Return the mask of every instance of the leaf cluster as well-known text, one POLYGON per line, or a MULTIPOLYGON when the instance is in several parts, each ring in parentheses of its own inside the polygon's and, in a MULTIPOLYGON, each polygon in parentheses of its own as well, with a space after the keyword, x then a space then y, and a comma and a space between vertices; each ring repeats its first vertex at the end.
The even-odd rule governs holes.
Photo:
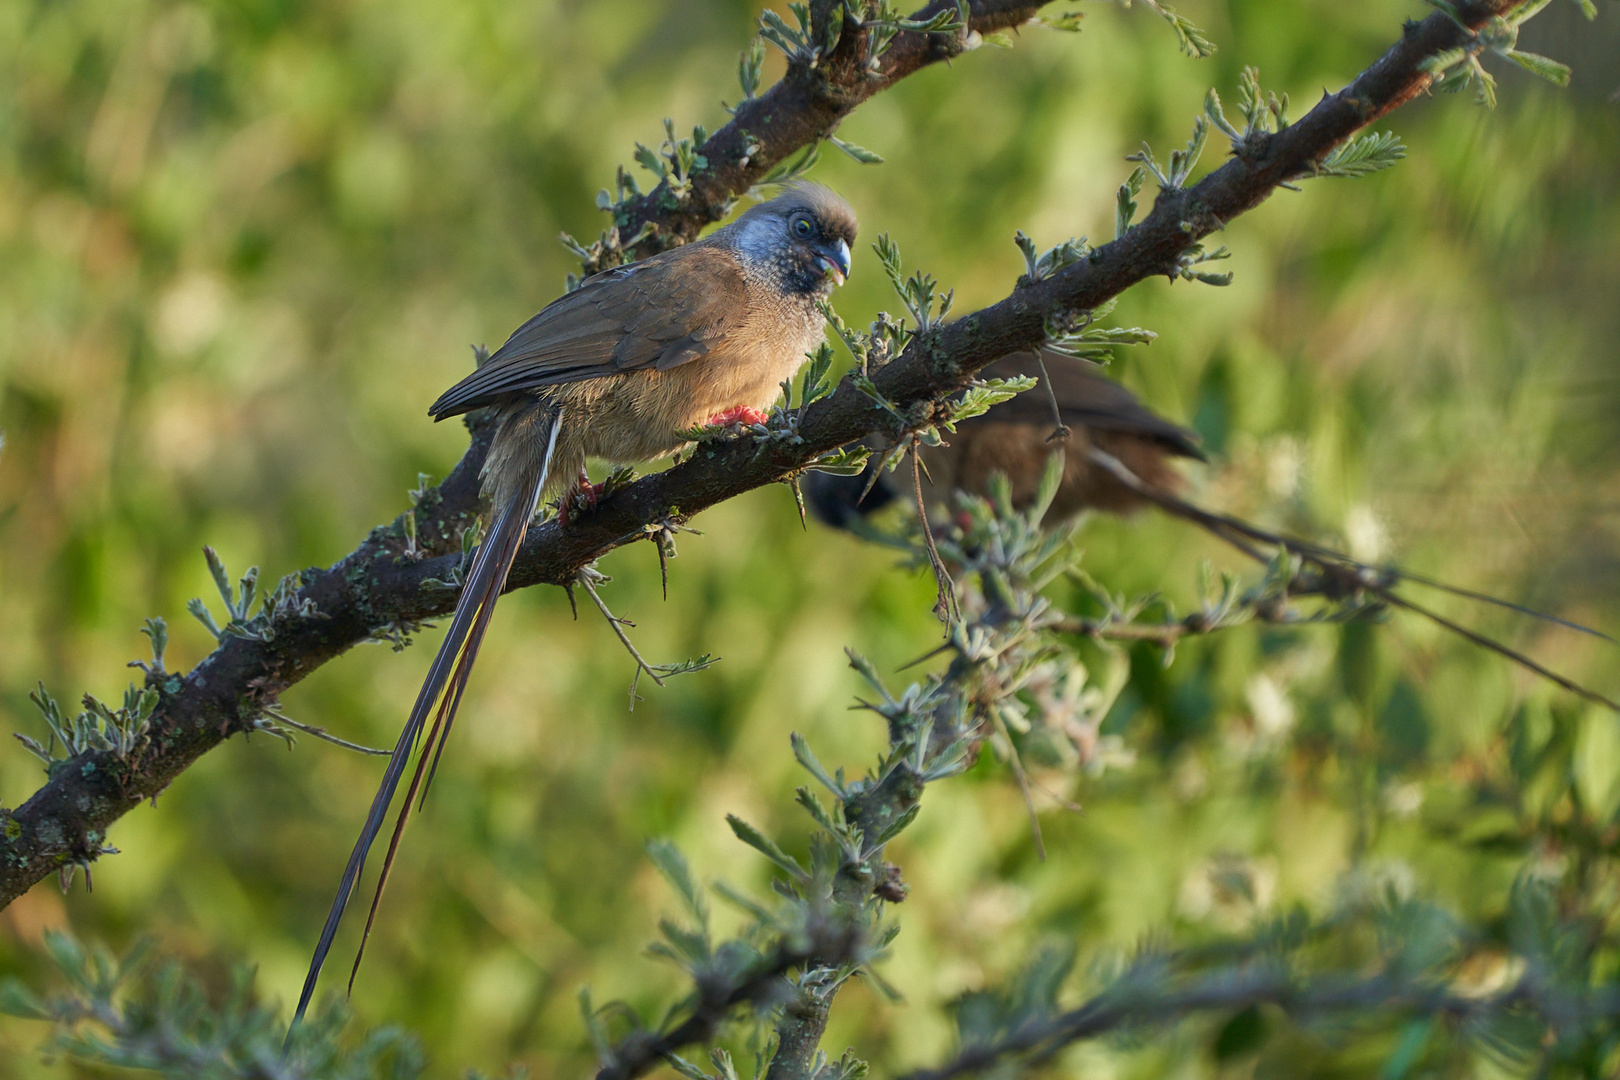
MULTIPOLYGON (((1421 66, 1434 77, 1434 87, 1451 93, 1472 87, 1477 103, 1493 109, 1496 103, 1496 81, 1481 61, 1487 53, 1502 57, 1529 72, 1558 86, 1568 86, 1572 71, 1568 66, 1541 55, 1517 49, 1518 35, 1523 24, 1546 8, 1552 0, 1528 0, 1506 16, 1494 16, 1476 31, 1467 25, 1458 6, 1450 0, 1426 0, 1433 6, 1449 17, 1469 35, 1464 46, 1442 52, 1426 60, 1421 66)), ((1589 20, 1596 17, 1596 7, 1592 0, 1575 0, 1589 20)))
POLYGON ((202 980, 172 960, 157 962, 150 942, 142 943, 120 958, 101 948, 88 949, 66 934, 50 931, 44 943, 68 987, 64 992, 42 998, 12 978, 0 983, 0 1011, 53 1025, 43 1050, 92 1065, 148 1071, 175 1080, 385 1080, 413 1080, 423 1074, 425 1058, 415 1037, 397 1028, 378 1028, 354 1046, 345 1046, 340 1037, 350 1015, 345 1007, 335 1002, 318 1011, 289 1036, 276 1008, 257 999, 252 967, 237 967, 222 996, 210 995, 202 980))

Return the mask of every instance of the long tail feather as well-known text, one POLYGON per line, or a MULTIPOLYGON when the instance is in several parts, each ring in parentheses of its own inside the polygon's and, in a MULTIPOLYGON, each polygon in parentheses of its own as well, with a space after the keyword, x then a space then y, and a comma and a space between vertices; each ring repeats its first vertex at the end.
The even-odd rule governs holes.
MULTIPOLYGON (((1385 581, 1379 571, 1331 549, 1262 530, 1240 519, 1204 509, 1146 483, 1114 456, 1093 447, 1090 459, 1143 497, 1176 516, 1191 521, 1261 562, 1269 561, 1265 555, 1254 548, 1248 541, 1289 549, 1314 561, 1320 567, 1356 572, 1357 585, 1391 604, 1426 618, 1473 643, 1518 664, 1578 696, 1620 711, 1620 703, 1544 666, 1503 643, 1454 622, 1394 592, 1391 586, 1407 575, 1395 569, 1385 581)), ((1419 583, 1479 599, 1486 599, 1513 608, 1517 606, 1425 579, 1419 583)), ((1600 637, 1606 636, 1575 624, 1565 624, 1600 637)), ((1541 616, 1563 624, 1564 620, 1541 616)))
POLYGON ((1453 585, 1402 569, 1398 573, 1402 579, 1420 585, 1440 590, 1461 597, 1500 607, 1610 642, 1617 642, 1613 636, 1572 621, 1464 587, 1453 585))
POLYGON ((317 944, 291 1025, 295 1027, 304 1016, 348 903, 363 872, 367 856, 383 824, 407 764, 431 713, 437 712, 389 847, 370 914, 374 917, 410 806, 423 778, 423 764, 448 733, 490 617, 519 548, 540 491, 544 488, 561 423, 559 416, 552 421, 544 458, 531 480, 499 507, 493 524, 475 556, 445 636, 394 749, 360 835, 351 854, 317 944))
POLYGON ((348 988, 351 993, 404 830, 414 802, 419 810, 423 803, 460 703, 464 690, 508 570, 521 544, 522 530, 516 530, 509 550, 497 551, 495 557, 503 562, 498 576, 491 579, 489 591, 484 598, 450 680, 440 699, 433 724, 424 741, 410 785, 400 807, 349 976, 348 988), (431 759, 432 771, 426 768, 431 759))

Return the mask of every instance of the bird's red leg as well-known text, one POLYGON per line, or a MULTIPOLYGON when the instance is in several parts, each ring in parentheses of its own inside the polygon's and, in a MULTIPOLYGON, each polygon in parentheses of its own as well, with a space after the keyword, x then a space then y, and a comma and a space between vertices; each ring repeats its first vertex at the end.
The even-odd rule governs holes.
POLYGON ((579 508, 589 512, 594 511, 605 484, 592 484, 586 471, 582 469, 579 474, 574 486, 567 491, 559 504, 559 522, 565 526, 571 524, 578 504, 584 504, 579 508))
POLYGON ((733 424, 752 425, 765 425, 769 418, 766 413, 748 406, 737 406, 713 415, 704 422, 703 427, 728 427, 733 424))

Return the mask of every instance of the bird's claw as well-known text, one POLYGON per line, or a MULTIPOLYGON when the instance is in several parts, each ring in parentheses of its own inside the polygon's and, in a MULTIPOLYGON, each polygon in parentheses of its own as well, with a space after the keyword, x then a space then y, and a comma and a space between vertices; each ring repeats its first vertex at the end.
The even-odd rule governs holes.
POLYGON ((702 426, 708 428, 725 428, 737 424, 745 426, 766 425, 769 419, 767 414, 757 409, 745 405, 727 409, 708 418, 702 426))
POLYGON ((597 507, 600 496, 607 484, 593 484, 586 472, 582 470, 574 486, 564 495, 559 504, 558 518, 560 523, 565 526, 570 525, 581 513, 593 513, 597 507))

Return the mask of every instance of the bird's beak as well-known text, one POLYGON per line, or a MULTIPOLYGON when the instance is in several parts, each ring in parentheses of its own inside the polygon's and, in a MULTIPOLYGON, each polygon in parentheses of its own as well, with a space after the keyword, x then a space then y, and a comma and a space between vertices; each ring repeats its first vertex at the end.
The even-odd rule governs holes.
POLYGON ((850 250, 845 240, 839 239, 835 247, 825 251, 817 257, 817 265, 823 270, 825 275, 832 277, 837 285, 842 285, 849 275, 851 256, 850 250))

